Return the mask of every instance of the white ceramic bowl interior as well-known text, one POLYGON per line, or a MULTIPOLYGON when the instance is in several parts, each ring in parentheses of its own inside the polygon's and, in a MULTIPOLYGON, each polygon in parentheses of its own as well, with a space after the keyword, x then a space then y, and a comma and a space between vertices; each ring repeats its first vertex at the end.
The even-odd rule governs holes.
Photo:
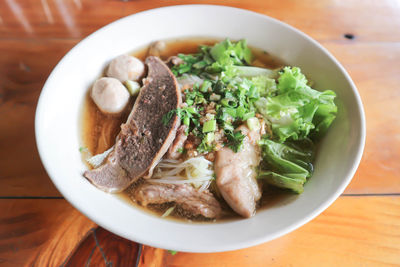
POLYGON ((152 246, 173 250, 193 252, 212 252, 232 250, 247 247, 271 240, 294 230, 315 217, 330 205, 343 191, 353 176, 361 158, 365 139, 365 121, 361 100, 353 83, 343 67, 319 44, 301 32, 279 21, 263 15, 230 7, 198 5, 168 7, 151 10, 126 17, 104 27, 84 39, 69 52, 54 69, 43 88, 37 108, 35 125, 37 144, 42 161, 50 177, 63 196, 75 207, 92 220, 101 226, 125 238, 152 246), (290 199, 264 210, 260 211, 252 218, 212 224, 195 224, 173 221, 159 218, 142 211, 112 195, 100 191, 83 178, 82 174, 86 167, 82 162, 79 150, 80 144, 79 123, 84 96, 92 84, 112 58, 121 54, 131 52, 156 40, 189 37, 210 37, 239 39, 247 38, 249 44, 266 50, 291 65, 299 66, 306 75, 315 82, 316 89, 332 89, 337 93, 338 115, 330 130, 322 142, 315 163, 315 173, 306 185, 304 193, 294 199, 290 199))

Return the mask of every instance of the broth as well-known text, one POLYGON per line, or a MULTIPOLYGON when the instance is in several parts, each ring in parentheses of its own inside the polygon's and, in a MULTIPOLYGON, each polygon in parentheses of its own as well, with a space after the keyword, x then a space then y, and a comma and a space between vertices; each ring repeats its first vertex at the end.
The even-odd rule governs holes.
MULTIPOLYGON (((82 141, 88 152, 93 155, 102 153, 113 145, 117 136, 120 131, 120 125, 126 121, 136 99, 132 98, 127 106, 122 113, 115 115, 108 115, 101 112, 91 98, 89 93, 87 93, 82 114, 82 141)), ((161 59, 165 60, 169 57, 181 53, 187 54, 192 53, 196 53, 199 45, 212 45, 220 41, 216 39, 192 38, 188 39, 166 40, 166 47, 160 55, 161 59)), ((297 196, 287 191, 265 185, 264 187, 262 198, 259 202, 258 212, 262 209, 283 205, 294 200, 297 196)), ((253 53, 255 59, 252 64, 255 66, 274 69, 283 66, 283 62, 263 50, 250 47, 253 53)), ((172 204, 155 205, 146 207, 143 207, 132 200, 129 193, 133 189, 137 183, 135 183, 123 192, 119 194, 120 198, 137 207, 156 216, 161 216, 172 204)), ((167 219, 191 221, 212 222, 216 221, 199 217, 188 217, 181 209, 175 209, 167 219)), ((216 197, 220 201, 224 212, 222 219, 218 219, 217 221, 224 221, 243 218, 238 215, 227 205, 223 199, 216 197)), ((144 61, 149 48, 147 46, 130 53, 130 54, 144 61)))

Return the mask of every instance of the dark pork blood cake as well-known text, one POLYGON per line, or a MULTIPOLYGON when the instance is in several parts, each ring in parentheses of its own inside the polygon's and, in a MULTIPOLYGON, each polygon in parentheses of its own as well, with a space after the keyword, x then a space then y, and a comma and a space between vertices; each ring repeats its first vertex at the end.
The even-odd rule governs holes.
POLYGON ((165 125, 162 120, 163 116, 169 112, 178 108, 181 103, 181 94, 178 88, 176 79, 166 64, 157 57, 149 56, 145 62, 148 68, 148 75, 144 82, 144 86, 142 87, 126 123, 121 125, 121 131, 117 138, 114 148, 100 167, 92 170, 85 171, 84 176, 97 187, 104 191, 114 193, 122 191, 134 182, 141 177, 150 177, 155 166, 166 152, 176 136, 176 131, 180 124, 180 120, 178 116, 174 115, 169 122, 165 125))

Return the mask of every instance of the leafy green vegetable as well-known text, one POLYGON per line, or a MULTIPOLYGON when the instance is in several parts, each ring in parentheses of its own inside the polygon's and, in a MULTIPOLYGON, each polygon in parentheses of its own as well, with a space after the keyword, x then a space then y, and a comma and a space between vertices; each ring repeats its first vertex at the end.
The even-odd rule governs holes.
MULTIPOLYGON (((314 118, 313 122, 315 126, 315 131, 318 135, 322 136, 335 118, 337 111, 337 107, 334 102, 336 95, 333 91, 329 90, 321 92, 317 91, 313 89, 307 85, 308 82, 306 78, 301 72, 299 68, 295 67, 285 67, 281 75, 278 80, 278 88, 280 93, 286 93, 293 94, 295 91, 295 97, 299 97, 309 98, 309 103, 316 101, 312 104, 317 107, 314 114, 314 118)), ((310 105, 303 110, 309 111, 314 109, 310 105)))
POLYGON ((198 53, 189 55, 178 54, 184 63, 172 67, 172 71, 178 78, 189 75, 199 82, 184 91, 185 107, 172 111, 164 116, 167 124, 176 112, 183 124, 188 126, 187 133, 195 137, 200 144, 196 148, 199 153, 205 153, 213 151, 216 147, 217 140, 224 140, 224 145, 229 147, 236 152, 240 151, 243 145, 244 135, 235 129, 244 123, 253 131, 261 128, 259 113, 263 116, 268 129, 272 129, 260 141, 263 159, 258 177, 275 186, 292 190, 298 193, 302 193, 304 184, 313 172, 312 162, 314 153, 312 140, 316 140, 322 136, 336 117, 337 108, 334 102, 336 96, 334 92, 329 90, 320 92, 313 89, 298 67, 286 67, 280 70, 255 67, 250 65, 253 57, 251 51, 247 46, 246 40, 234 42, 227 39, 212 46, 200 46, 198 53), (226 138, 222 139, 220 135, 215 133, 219 128, 223 130, 226 138), (200 123, 200 117, 208 116, 204 124, 200 123))
POLYGON ((176 113, 176 112, 175 108, 174 110, 170 110, 167 114, 164 114, 163 118, 162 116, 162 121, 165 126, 167 126, 175 113, 176 113))
POLYGON ((254 117, 247 119, 246 123, 247 123, 248 128, 252 131, 258 131, 261 127, 259 120, 255 117, 254 117))
POLYGON ((264 97, 271 96, 277 92, 277 88, 275 80, 263 75, 259 75, 261 76, 256 76, 251 79, 251 81, 257 89, 260 96, 264 97))
POLYGON ((263 139, 259 142, 262 148, 264 159, 268 162, 270 167, 274 169, 283 173, 293 173, 302 174, 304 177, 304 179, 310 176, 311 172, 308 166, 311 162, 313 158, 312 142, 306 150, 305 148, 301 151, 288 144, 283 144, 267 139, 263 139), (265 158, 266 155, 269 158, 265 158))
POLYGON ((267 78, 273 79, 277 77, 278 75, 278 70, 274 70, 252 66, 233 66, 229 68, 231 72, 240 77, 244 77, 249 78, 260 76, 264 76, 267 78))
POLYGON ((335 93, 329 90, 322 92, 316 91, 307 85, 307 80, 298 67, 285 67, 280 75, 278 79, 278 90, 276 96, 268 96, 261 98, 254 103, 260 113, 270 122, 274 133, 281 143, 288 139, 294 140, 305 139, 312 131, 314 137, 321 137, 332 122, 336 116, 337 108, 334 102, 335 93))
POLYGON ((313 146, 312 142, 308 139, 306 142, 295 144, 283 144, 264 138, 259 142, 262 149, 262 154, 265 165, 263 169, 269 170, 267 171, 261 171, 258 178, 266 179, 268 183, 281 187, 291 189, 298 193, 302 193, 302 186, 311 175, 312 174, 313 146))
POLYGON ((185 108, 180 108, 169 111, 168 113, 163 116, 162 121, 164 125, 167 125, 170 121, 174 114, 177 114, 179 118, 180 118, 184 125, 190 126, 191 121, 192 123, 195 127, 200 126, 199 119, 200 115, 195 107, 183 107, 185 108))
POLYGON ((300 178, 289 178, 288 176, 280 175, 280 174, 269 171, 261 171, 258 178, 261 179, 265 179, 268 183, 277 187, 293 190, 296 193, 301 194, 304 190, 303 186, 304 184, 304 180, 300 178))
POLYGON ((212 85, 211 81, 207 80, 204 80, 203 84, 201 86, 200 91, 204 93, 206 93, 208 90, 212 85))
POLYGON ((200 153, 205 153, 210 152, 214 149, 214 145, 211 143, 214 139, 214 133, 210 132, 211 133, 207 133, 203 138, 202 141, 197 148, 197 151, 200 153))
POLYGON ((236 152, 240 151, 243 145, 243 142, 245 135, 243 135, 240 131, 234 132, 227 131, 225 133, 229 142, 228 145, 234 152, 236 152))
POLYGON ((241 40, 233 44, 229 39, 227 39, 215 45, 211 48, 210 53, 213 59, 221 65, 229 66, 230 65, 243 65, 243 63, 250 64, 252 60, 252 55, 251 51, 247 46, 247 40, 241 40))
POLYGON ((191 55, 178 54, 178 57, 183 60, 184 63, 177 65, 176 65, 171 69, 174 75, 177 76, 181 75, 185 73, 194 73, 199 72, 200 68, 199 68, 194 65, 203 59, 203 57, 201 53, 197 54, 191 55))

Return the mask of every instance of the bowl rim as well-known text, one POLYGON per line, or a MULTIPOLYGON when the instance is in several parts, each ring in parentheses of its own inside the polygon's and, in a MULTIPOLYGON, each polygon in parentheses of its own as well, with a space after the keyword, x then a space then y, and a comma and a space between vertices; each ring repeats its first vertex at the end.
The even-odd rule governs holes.
MULTIPOLYGON (((324 47, 308 35, 288 24, 266 15, 251 11, 239 8, 221 5, 192 4, 188 5, 174 5, 151 9, 129 15, 116 20, 98 29, 80 41, 71 49, 67 52, 54 68, 47 79, 40 94, 35 115, 35 134, 36 142, 40 158, 45 169, 48 175, 57 189, 67 201, 88 218, 104 228, 120 236, 127 238, 121 230, 111 225, 106 225, 97 220, 96 216, 85 211, 81 204, 65 191, 55 178, 56 173, 51 173, 49 166, 51 165, 45 156, 45 145, 41 137, 43 131, 39 128, 41 115, 44 111, 43 98, 47 91, 51 90, 48 85, 49 82, 71 52, 79 49, 82 43, 92 38, 104 30, 112 26, 123 22, 137 15, 146 15, 156 13, 162 10, 169 10, 183 8, 206 8, 226 10, 232 10, 263 18, 263 19, 289 29, 312 43, 326 55, 338 68, 345 78, 351 89, 357 103, 357 109, 360 120, 360 137, 357 144, 358 150, 349 170, 346 177, 335 191, 307 216, 283 229, 267 236, 262 236, 248 240, 239 244, 228 244, 223 247, 210 249, 206 248, 199 250, 195 250, 182 248, 177 245, 178 251, 193 252, 218 252, 241 249, 253 246, 270 241, 289 233, 305 224, 313 219, 330 206, 343 192, 354 176, 361 160, 365 145, 366 135, 366 123, 364 110, 361 98, 355 85, 348 73, 333 55, 324 47)), ((145 240, 135 237, 135 241, 144 244, 156 247, 165 248, 165 243, 158 240, 145 240)))

